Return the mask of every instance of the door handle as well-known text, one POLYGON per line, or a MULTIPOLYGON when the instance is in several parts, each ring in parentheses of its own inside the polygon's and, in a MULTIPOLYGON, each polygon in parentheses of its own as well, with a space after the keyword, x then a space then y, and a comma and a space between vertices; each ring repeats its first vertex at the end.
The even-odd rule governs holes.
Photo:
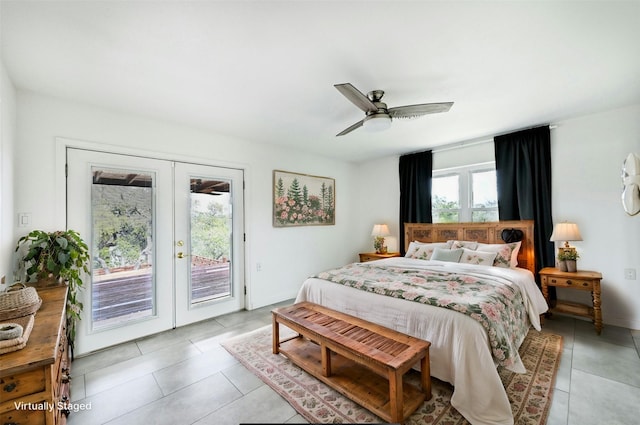
POLYGON ((186 256, 182 253, 184 252, 178 252, 177 254, 177 258, 182 259, 186 256))

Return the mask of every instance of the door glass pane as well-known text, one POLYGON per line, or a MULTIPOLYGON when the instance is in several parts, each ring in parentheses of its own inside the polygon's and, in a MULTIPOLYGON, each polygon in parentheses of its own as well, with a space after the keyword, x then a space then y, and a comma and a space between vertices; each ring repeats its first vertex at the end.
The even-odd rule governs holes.
POLYGON ((230 193, 231 181, 227 180, 209 179, 202 177, 191 177, 190 182, 191 211, 190 242, 191 261, 190 284, 190 305, 195 305, 208 301, 231 296, 232 292, 231 276, 232 230, 232 206, 230 193))
POLYGON ((129 321, 155 315, 155 304, 153 246, 153 193, 155 173, 142 172, 133 170, 111 169, 92 167, 93 182, 91 190, 92 240, 92 250, 93 262, 91 279, 92 307, 92 329, 98 329, 117 326, 129 321))

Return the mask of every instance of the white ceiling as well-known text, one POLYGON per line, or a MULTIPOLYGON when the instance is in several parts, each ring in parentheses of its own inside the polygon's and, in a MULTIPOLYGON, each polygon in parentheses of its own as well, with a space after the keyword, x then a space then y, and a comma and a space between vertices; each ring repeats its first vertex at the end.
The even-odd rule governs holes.
POLYGON ((257 142, 289 146, 340 159, 358 161, 484 137, 640 102, 640 1, 535 1, 488 2, 484 1, 175 1, 2 1, 0 11, 3 62, 16 87, 89 104, 182 123, 257 142), (364 114, 332 87, 348 81, 364 92, 382 88, 388 107, 419 103, 455 101, 450 112, 407 121, 394 121, 392 128, 382 133, 367 133, 362 128, 340 138, 334 135, 363 118, 364 114))

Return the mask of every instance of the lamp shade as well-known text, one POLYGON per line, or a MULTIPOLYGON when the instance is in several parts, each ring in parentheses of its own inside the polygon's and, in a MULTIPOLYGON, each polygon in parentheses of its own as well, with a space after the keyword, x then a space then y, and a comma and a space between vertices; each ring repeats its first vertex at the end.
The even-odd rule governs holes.
POLYGON ((575 223, 562 222, 555 225, 551 236, 549 241, 581 241, 583 240, 578 227, 575 223))
POLYGON ((371 235, 374 236, 386 236, 390 235, 389 229, 387 225, 385 224, 375 224, 373 227, 371 235))

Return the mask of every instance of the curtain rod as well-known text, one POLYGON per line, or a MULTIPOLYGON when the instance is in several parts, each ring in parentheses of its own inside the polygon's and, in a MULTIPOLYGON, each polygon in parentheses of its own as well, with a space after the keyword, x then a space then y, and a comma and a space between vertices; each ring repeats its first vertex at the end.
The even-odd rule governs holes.
MULTIPOLYGON (((442 152, 459 148, 473 146, 491 142, 495 140, 492 138, 504 134, 521 131, 533 128, 542 127, 540 126, 535 126, 513 131, 509 131, 508 133, 504 133, 498 134, 490 138, 480 138, 440 145, 428 150, 432 150, 432 153, 442 152)), ((549 125, 550 130, 554 129, 558 127, 558 125, 549 125)))

